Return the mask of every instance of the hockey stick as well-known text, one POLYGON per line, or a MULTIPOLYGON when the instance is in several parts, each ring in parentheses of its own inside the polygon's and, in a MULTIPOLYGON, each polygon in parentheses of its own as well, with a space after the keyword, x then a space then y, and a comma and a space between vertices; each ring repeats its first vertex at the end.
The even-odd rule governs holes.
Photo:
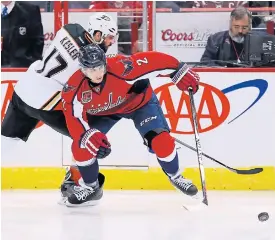
POLYGON ((194 101, 193 90, 191 89, 189 89, 189 95, 191 107, 192 117, 194 129, 194 133, 196 145, 196 150, 198 158, 198 162, 199 166, 200 174, 202 188, 203 198, 202 202, 207 205, 208 205, 207 193, 206 188, 205 177, 205 173, 203 164, 202 159, 202 151, 199 137, 198 126, 197 116, 196 109, 194 101))
MULTIPOLYGON (((223 166, 229 170, 235 173, 239 174, 248 175, 257 174, 263 171, 263 168, 255 168, 244 170, 236 169, 228 166, 212 157, 204 153, 202 153, 203 156, 223 166)), ((194 151, 196 151, 197 150, 193 147, 185 143, 178 139, 174 138, 176 142, 194 151)))
MULTIPOLYGON (((257 174, 263 171, 263 168, 256 168, 245 170, 235 169, 226 165, 219 161, 202 152, 200 153, 205 157, 223 166, 229 170, 235 173, 240 174, 247 174, 251 175, 253 174, 257 174)), ((185 74, 186 70, 186 65, 184 65, 175 75, 172 79, 172 82, 177 83, 180 78, 185 74)), ((197 152, 197 149, 175 138, 174 138, 176 142, 192 150, 197 152)), ((192 96, 192 98, 190 94, 190 100, 191 102, 191 99, 194 104, 193 94, 192 96)), ((193 120, 194 122, 194 117, 193 108, 192 111, 193 120)), ((193 105, 195 110, 195 105, 193 104, 191 103, 191 107, 193 105)), ((195 116, 196 118, 196 113, 195 116)), ((188 92, 190 93, 190 91, 188 92)))

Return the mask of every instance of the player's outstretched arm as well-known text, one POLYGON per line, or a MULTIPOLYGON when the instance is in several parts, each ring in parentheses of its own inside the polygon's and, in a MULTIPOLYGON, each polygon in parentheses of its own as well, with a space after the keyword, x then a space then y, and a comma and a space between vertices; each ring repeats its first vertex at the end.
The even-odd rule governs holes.
POLYGON ((120 55, 114 58, 109 58, 107 61, 107 69, 109 73, 123 79, 127 81, 134 81, 147 78, 149 79, 153 79, 156 77, 170 77, 180 90, 184 91, 188 91, 188 88, 192 87, 194 94, 198 88, 199 76, 193 71, 184 63, 180 62, 174 57, 164 53, 152 51, 150 52, 144 52, 135 54, 129 57, 124 56, 120 55))
POLYGON ((177 70, 180 63, 177 59, 169 55, 159 52, 152 51, 150 52, 145 52, 137 53, 131 56, 127 57, 128 56, 119 55, 113 58, 107 58, 107 69, 108 73, 112 74, 127 81, 131 81, 159 76, 166 76, 177 70))

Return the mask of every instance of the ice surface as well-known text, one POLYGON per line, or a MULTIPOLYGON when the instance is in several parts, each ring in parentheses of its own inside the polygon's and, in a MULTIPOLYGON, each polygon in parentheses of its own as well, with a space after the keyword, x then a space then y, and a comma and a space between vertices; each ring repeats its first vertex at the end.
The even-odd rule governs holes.
POLYGON ((194 206, 195 202, 175 191, 105 191, 104 197, 99 206, 84 208, 68 208, 57 204, 59 197, 59 191, 37 191, 2 191, 2 240, 9 240, 117 240, 188 240, 275 240, 275 191, 244 192, 226 191, 209 191, 209 208, 199 211, 186 211, 181 205, 194 206), (268 212, 271 217, 267 222, 260 222, 257 215, 261 212, 268 212))

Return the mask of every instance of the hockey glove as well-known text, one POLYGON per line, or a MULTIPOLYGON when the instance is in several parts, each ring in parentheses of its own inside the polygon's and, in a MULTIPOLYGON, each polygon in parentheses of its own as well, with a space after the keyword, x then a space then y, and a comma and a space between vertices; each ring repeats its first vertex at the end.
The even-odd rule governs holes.
POLYGON ((111 152, 111 148, 109 146, 108 148, 104 147, 101 146, 98 151, 97 156, 98 159, 102 159, 108 156, 111 152))
POLYGON ((180 63, 180 64, 177 71, 173 72, 170 76, 172 78, 172 82, 182 91, 188 91, 190 87, 191 89, 192 87, 193 93, 196 93, 198 89, 199 83, 200 78, 198 74, 193 71, 184 63, 180 63))
POLYGON ((111 147, 110 143, 109 143, 105 134, 96 129, 89 129, 89 130, 85 132, 81 139, 81 146, 84 146, 90 153, 92 155, 95 157, 102 158, 109 155, 111 151, 110 147, 111 147))
POLYGON ((111 153, 111 149, 110 147, 106 148, 104 147, 100 147, 98 151, 96 156, 95 155, 90 153, 86 148, 81 148, 78 141, 73 141, 72 148, 72 152, 74 157, 76 161, 86 161, 96 157, 97 159, 102 159, 106 157, 111 153))

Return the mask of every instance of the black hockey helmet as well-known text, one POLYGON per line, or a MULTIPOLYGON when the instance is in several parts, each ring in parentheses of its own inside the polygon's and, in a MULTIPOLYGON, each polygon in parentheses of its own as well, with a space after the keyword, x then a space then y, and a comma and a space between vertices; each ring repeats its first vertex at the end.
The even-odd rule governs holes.
POLYGON ((95 68, 101 66, 105 66, 106 68, 106 57, 104 51, 96 44, 90 44, 80 48, 79 53, 79 58, 78 56, 79 63, 82 68, 95 68))

